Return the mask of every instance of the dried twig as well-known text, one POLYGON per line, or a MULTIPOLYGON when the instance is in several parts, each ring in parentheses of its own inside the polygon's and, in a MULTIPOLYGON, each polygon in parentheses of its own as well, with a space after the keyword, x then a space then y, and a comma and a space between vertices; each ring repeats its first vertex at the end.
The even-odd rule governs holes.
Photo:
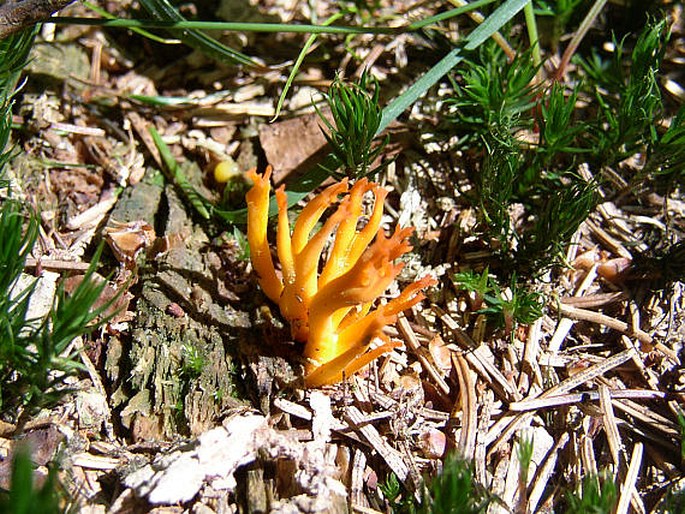
MULTIPOLYGON (((471 459, 474 454, 477 430, 477 401, 475 387, 471 376, 471 372, 462 354, 452 354, 452 361, 458 377, 460 393, 462 416, 462 424, 460 436, 457 446, 457 450, 464 458, 471 459)), ((454 411, 451 417, 455 417, 454 411)))
POLYGON ((75 0, 9 0, 0 5, 0 40, 25 28, 46 20, 56 12, 70 4, 75 0))

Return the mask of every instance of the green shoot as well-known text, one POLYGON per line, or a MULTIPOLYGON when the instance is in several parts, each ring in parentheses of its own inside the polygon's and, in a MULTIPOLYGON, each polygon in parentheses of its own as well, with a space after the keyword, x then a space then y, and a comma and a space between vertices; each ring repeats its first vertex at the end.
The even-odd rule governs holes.
POLYGON ((571 492, 566 496, 567 504, 567 514, 608 514, 612 512, 617 501, 617 487, 608 474, 604 474, 599 476, 593 475, 588 475, 583 479, 581 490, 576 492, 571 492))
POLYGON ((526 27, 528 34, 530 46, 532 50, 533 63, 536 69, 540 69, 542 62, 537 24, 532 0, 524 7, 524 12, 526 23, 526 27))
MULTIPOLYGON (((446 101, 452 112, 451 116, 457 128, 467 136, 460 142, 464 145, 477 140, 485 140, 486 144, 493 146, 495 141, 501 139, 507 134, 513 134, 516 130, 531 125, 530 116, 521 116, 530 112, 535 103, 536 87, 533 82, 538 68, 533 63, 528 52, 519 55, 512 61, 508 63, 506 56, 498 46, 488 42, 482 47, 478 60, 465 62, 466 68, 463 72, 464 86, 456 86, 454 97, 446 101), (495 135, 488 137, 493 131, 495 135)), ((503 141, 506 147, 512 144, 503 141)))
POLYGON ((53 405, 69 390, 64 387, 65 380, 82 369, 78 356, 78 349, 68 349, 75 338, 87 334, 106 321, 103 317, 117 297, 99 307, 94 307, 106 285, 105 281, 99 282, 93 277, 101 250, 93 256, 92 263, 83 280, 69 297, 61 286, 58 290, 53 307, 44 319, 29 319, 29 305, 35 289, 36 281, 26 287, 19 284, 26 260, 36 240, 38 232, 38 219, 34 213, 25 214, 21 205, 15 200, 5 199, 0 207, 0 231, 3 235, 0 242, 0 349, 0 413, 20 413, 26 416, 37 409, 53 405))
POLYGON ((595 207, 597 199, 595 186, 579 177, 569 175, 561 180, 561 185, 545 197, 532 229, 524 234, 521 242, 521 246, 517 254, 521 267, 528 266, 532 269, 543 270, 549 267, 561 258, 566 244, 595 207))
MULTIPOLYGON (((380 91, 377 81, 364 72, 357 83, 347 85, 337 76, 325 97, 333 119, 332 124, 316 106, 317 113, 328 131, 321 129, 330 146, 335 159, 336 168, 342 168, 342 176, 361 177, 376 173, 382 166, 370 169, 372 164, 380 155, 388 141, 388 137, 380 139, 375 136, 380 125, 382 109, 379 102, 380 91)), ((332 174, 337 174, 331 169, 332 174)))
POLYGON ((639 175, 633 182, 639 183, 643 177, 655 176, 664 180, 676 182, 674 184, 682 187, 685 176, 685 167, 683 164, 685 161, 685 107, 681 107, 676 116, 672 119, 668 129, 658 140, 653 146, 650 154, 644 168, 639 175))
POLYGON ((450 455, 445 460, 442 471, 432 479, 424 491, 421 504, 417 512, 424 514, 465 514, 485 512, 492 499, 483 488, 476 484, 471 467, 466 461, 455 455, 450 455))
POLYGON ((614 41, 615 48, 614 57, 610 62, 604 62, 595 54, 593 61, 581 61, 586 72, 596 85, 595 95, 600 107, 600 115, 595 124, 592 145, 595 158, 600 164, 613 165, 657 142, 658 138, 654 121, 660 117, 662 107, 660 89, 657 76, 663 56, 668 35, 665 20, 648 26, 639 36, 631 55, 631 66, 629 75, 625 70, 622 61, 624 42, 614 41))
POLYGON ((203 369, 207 366, 207 358, 202 353, 197 346, 191 343, 183 344, 182 351, 182 358, 181 375, 190 379, 198 378, 202 373, 203 369))
POLYGON ((518 487, 519 495, 519 505, 525 505, 528 497, 528 488, 527 488, 530 470, 530 466, 533 455, 534 446, 532 437, 524 436, 517 441, 517 454, 519 465, 518 487))
POLYGON ((394 473, 390 473, 384 482, 379 484, 378 486, 386 500, 390 509, 394 513, 405 513, 403 512, 414 513, 416 510, 416 501, 414 495, 405 491, 394 473))
POLYGON ((11 514, 32 514, 36 513, 47 514, 59 514, 66 511, 60 505, 59 485, 57 474, 57 468, 53 465, 49 466, 48 474, 43 484, 38 487, 34 482, 34 468, 29 450, 24 445, 19 445, 15 451, 12 463, 11 484, 9 492, 0 494, 0 512, 11 514))
POLYGON ((529 325, 542 316, 543 303, 540 293, 528 291, 517 283, 515 272, 512 276, 508 293, 502 291, 495 281, 491 282, 494 294, 485 295, 485 301, 488 307, 480 311, 494 318, 498 326, 503 326, 506 334, 512 334, 514 329, 519 325, 529 325))
POLYGON ((455 274, 454 281, 458 289, 465 290, 474 294, 474 297, 471 303, 472 310, 477 311, 481 309, 486 296, 490 294, 492 290, 491 280, 487 266, 480 275, 475 273, 471 270, 455 274))
POLYGON ((233 241, 236 243, 239 251, 237 256, 238 260, 246 262, 250 259, 250 250, 248 241, 246 236, 241 230, 236 227, 233 228, 232 237, 233 241))
POLYGON ((539 165, 544 168, 550 168, 558 157, 562 154, 575 154, 589 151, 580 146, 576 141, 578 137, 587 127, 580 123, 574 124, 574 114, 579 90, 574 89, 567 98, 565 94, 564 86, 558 82, 554 82, 546 96, 546 101, 542 102, 540 108, 541 114, 538 119, 540 134, 540 143, 537 149, 537 155, 539 159, 539 165))
POLYGON ((512 275, 508 294, 502 291, 495 277, 486 269, 479 275, 470 270, 465 272, 457 273, 454 278, 457 288, 474 293, 476 299, 472 304, 473 309, 479 308, 477 312, 487 314, 495 320, 498 326, 504 326, 507 334, 511 333, 517 324, 529 325, 542 315, 542 299, 539 293, 527 291, 517 283, 516 274, 512 275), (486 306, 484 309, 479 309, 484 302, 486 306))
POLYGON ((160 135, 154 127, 150 127, 149 131, 159 151, 165 166, 166 175, 173 184, 177 186, 202 218, 206 219, 210 218, 209 208, 211 208, 212 203, 199 193, 190 183, 188 179, 173 156, 170 150, 160 135))
POLYGON ((528 481, 529 470, 532 459, 534 447, 532 437, 523 437, 518 440, 517 450, 518 450, 517 455, 520 467, 519 472, 519 479, 520 483, 524 488, 528 481))

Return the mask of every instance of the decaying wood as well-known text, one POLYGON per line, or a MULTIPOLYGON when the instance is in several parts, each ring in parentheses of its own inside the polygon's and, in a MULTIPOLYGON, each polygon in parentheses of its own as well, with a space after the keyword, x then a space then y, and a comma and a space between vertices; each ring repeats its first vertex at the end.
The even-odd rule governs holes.
POLYGON ((25 28, 46 20, 56 12, 71 4, 75 0, 9 0, 0 5, 0 40, 25 28))

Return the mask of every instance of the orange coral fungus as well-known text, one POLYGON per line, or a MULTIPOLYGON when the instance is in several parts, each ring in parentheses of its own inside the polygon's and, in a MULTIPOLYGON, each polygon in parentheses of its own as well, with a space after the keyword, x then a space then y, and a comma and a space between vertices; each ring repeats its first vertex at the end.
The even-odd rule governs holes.
POLYGON ((306 386, 315 387, 336 382, 360 369, 374 359, 396 347, 382 332, 383 327, 396 321, 397 314, 424 299, 421 289, 435 283, 431 277, 425 277, 411 284, 397 297, 373 309, 374 302, 396 278, 404 264, 393 262, 411 249, 408 239, 414 229, 398 227, 389 238, 380 228, 386 190, 366 179, 360 179, 350 188, 347 179, 332 185, 316 196, 303 208, 291 232, 287 211, 287 199, 283 185, 275 192, 278 208, 277 253, 280 264, 280 275, 275 269, 267 239, 271 167, 262 175, 251 169, 247 174, 254 184, 246 196, 248 209, 248 238, 253 266, 259 276, 260 285, 267 296, 279 306, 282 314, 290 324, 293 339, 305 343, 304 356, 308 359, 306 386), (374 206, 366 224, 360 231, 356 229, 362 210, 363 197, 370 192, 375 197, 374 206), (338 201, 340 195, 344 195, 335 210, 317 231, 312 232, 326 210, 338 201), (370 350, 370 344, 378 336, 385 344, 370 350), (329 241, 328 257, 323 264, 321 254, 329 241))

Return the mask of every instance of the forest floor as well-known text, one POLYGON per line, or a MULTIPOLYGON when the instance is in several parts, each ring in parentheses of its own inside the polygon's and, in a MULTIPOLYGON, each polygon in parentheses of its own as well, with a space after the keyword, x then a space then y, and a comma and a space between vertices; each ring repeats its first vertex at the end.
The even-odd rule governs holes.
MULTIPOLYGON (((273 165, 275 183, 291 184, 325 152, 325 140, 311 102, 326 91, 337 71, 354 80, 367 68, 379 81, 384 104, 438 61, 437 43, 415 36, 322 36, 313 46, 276 121, 276 101, 307 34, 234 34, 223 40, 264 61, 261 67, 223 65, 182 45, 158 44, 124 29, 45 24, 34 47, 14 113, 16 155, 9 170, 18 194, 40 213, 41 231, 29 271, 48 281, 82 275, 100 241, 106 242, 98 273, 109 277, 108 296, 125 289, 114 318, 82 342, 84 371, 68 384, 77 390, 52 409, 42 411, 23 426, 21 436, 35 443, 34 461, 42 466, 56 459, 69 497, 79 512, 362 512, 398 511, 420 498, 423 479, 438 474, 447 453, 455 451, 471 463, 474 480, 499 498, 488 512, 564 512, 565 496, 588 475, 607 469, 616 485, 617 512, 652 512, 667 493, 683 488, 682 426, 677 418, 683 404, 685 315, 682 277, 660 283, 644 273, 639 280, 623 280, 602 264, 630 266, 646 225, 666 233, 685 229, 685 202, 678 189, 641 197, 605 195, 566 247, 565 262, 530 282, 543 314, 532 322, 500 327, 455 280, 455 273, 470 270, 508 277, 496 255, 498 242, 483 235, 469 186, 475 165, 474 153, 457 152, 429 137, 440 121, 424 106, 440 101, 438 87, 390 126, 387 152, 396 158, 375 179, 388 190, 385 223, 415 226, 413 249, 398 280, 400 287, 429 272, 438 283, 386 333, 401 345, 343 383, 314 390, 303 389, 301 359, 277 308, 262 293, 245 251, 244 225, 201 216, 181 188, 170 182, 168 166, 149 129, 155 128, 195 190, 232 210, 244 207, 244 187, 224 193, 212 174, 217 163, 229 161, 240 171, 273 165)), ((257 4, 223 1, 218 11, 202 11, 209 2, 185 5, 187 16, 268 22, 312 19, 307 3, 270 0, 257 4)), ((673 25, 667 58, 682 64, 684 32, 681 20, 673 25)), ((16 426, 4 421, 0 431, 9 449, 16 426)), ((316 2, 320 21, 334 12, 334 3, 316 2)), ((123 18, 130 3, 100 2, 123 18)), ((61 15, 93 15, 78 2, 61 15)), ((9 465, 0 465, 0 484, 9 484, 9 465)), ((598 171, 582 165, 577 172, 591 179, 598 171)), ((393 1, 395 13, 406 8, 393 1)))

